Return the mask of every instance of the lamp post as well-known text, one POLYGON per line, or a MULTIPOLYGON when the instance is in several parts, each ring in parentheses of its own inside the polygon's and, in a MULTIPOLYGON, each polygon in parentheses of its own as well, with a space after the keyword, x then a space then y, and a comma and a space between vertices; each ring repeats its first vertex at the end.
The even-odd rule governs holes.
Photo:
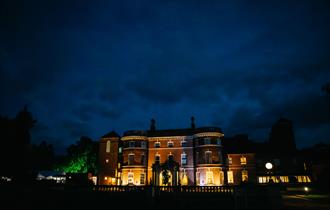
POLYGON ((265 165, 265 166, 268 171, 269 177, 269 181, 267 182, 270 182, 271 178, 271 169, 273 168, 273 164, 269 162, 268 161, 265 165))

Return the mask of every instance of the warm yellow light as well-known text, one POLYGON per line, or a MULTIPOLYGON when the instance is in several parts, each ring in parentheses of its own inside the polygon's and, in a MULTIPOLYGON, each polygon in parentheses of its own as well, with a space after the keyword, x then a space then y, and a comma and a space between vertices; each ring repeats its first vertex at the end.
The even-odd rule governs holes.
POLYGON ((272 163, 268 162, 265 164, 265 167, 269 170, 273 168, 273 167, 272 163))
POLYGON ((105 177, 103 178, 106 180, 109 178, 105 177))
POLYGON ((309 191, 309 188, 308 187, 304 187, 304 191, 307 192, 309 191))

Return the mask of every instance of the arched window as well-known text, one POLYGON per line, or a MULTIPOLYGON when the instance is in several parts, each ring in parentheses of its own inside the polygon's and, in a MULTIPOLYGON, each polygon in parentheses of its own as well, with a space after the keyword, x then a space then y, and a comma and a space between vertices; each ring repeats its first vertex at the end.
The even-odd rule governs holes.
POLYGON ((107 141, 106 146, 106 153, 110 153, 110 146, 111 142, 109 141, 107 141))

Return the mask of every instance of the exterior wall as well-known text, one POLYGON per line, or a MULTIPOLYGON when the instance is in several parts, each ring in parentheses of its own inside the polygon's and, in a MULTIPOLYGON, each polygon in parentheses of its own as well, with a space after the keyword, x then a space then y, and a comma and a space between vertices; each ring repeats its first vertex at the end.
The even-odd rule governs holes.
POLYGON ((122 185, 130 185, 129 182, 129 173, 132 173, 133 175, 133 180, 132 184, 139 186, 140 185, 146 185, 146 175, 147 173, 145 168, 139 167, 132 167, 128 168, 123 168, 122 171, 122 185), (141 174, 144 174, 144 181, 141 180, 141 174))
POLYGON ((116 176, 118 164, 118 156, 119 142, 119 138, 117 137, 113 137, 109 138, 102 138, 99 145, 99 169, 100 171, 98 180, 99 184, 110 185, 115 185, 116 183, 116 176), (107 142, 110 142, 110 150, 108 153, 107 150, 107 142))
POLYGON ((255 183, 256 181, 255 161, 255 155, 252 153, 247 153, 245 154, 228 154, 228 171, 232 171, 233 175, 234 183, 230 183, 228 184, 238 185, 242 183, 242 171, 247 171, 247 182, 251 183, 255 183), (246 158, 246 164, 241 164, 241 160, 242 156, 246 158), (231 159, 231 163, 230 164, 229 159, 231 159))

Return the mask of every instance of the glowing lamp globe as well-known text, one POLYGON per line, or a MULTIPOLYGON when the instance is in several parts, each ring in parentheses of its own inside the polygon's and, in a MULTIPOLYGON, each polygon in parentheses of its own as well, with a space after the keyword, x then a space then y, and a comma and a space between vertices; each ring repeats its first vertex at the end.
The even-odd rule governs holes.
POLYGON ((270 170, 270 168, 271 170, 273 166, 271 162, 270 164, 269 162, 265 164, 266 169, 270 170))

